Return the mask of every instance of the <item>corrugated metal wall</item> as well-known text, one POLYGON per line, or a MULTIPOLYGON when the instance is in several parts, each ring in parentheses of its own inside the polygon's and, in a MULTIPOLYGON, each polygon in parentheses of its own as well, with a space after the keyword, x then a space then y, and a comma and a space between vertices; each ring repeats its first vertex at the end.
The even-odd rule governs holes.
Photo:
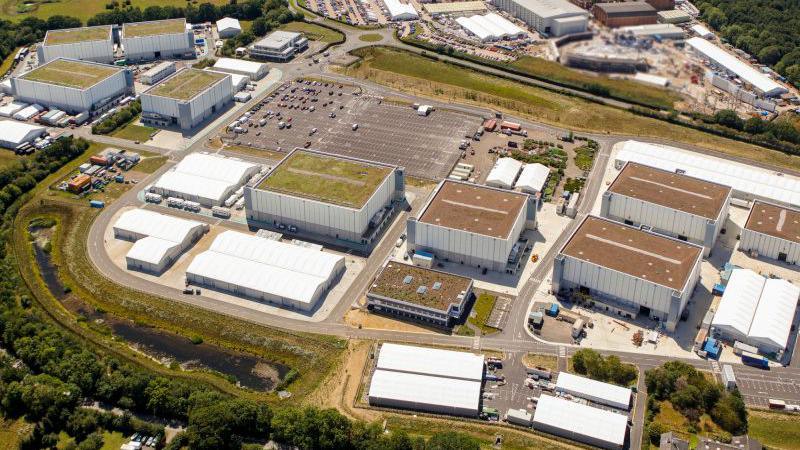
POLYGON ((748 252, 753 250, 757 251, 759 255, 778 260, 780 252, 786 254, 786 262, 793 264, 800 262, 800 244, 743 228, 741 235, 740 244, 740 249, 748 252))
POLYGON ((121 71, 85 90, 49 84, 18 78, 12 79, 16 98, 22 101, 41 104, 45 106, 58 108, 72 114, 90 110, 93 105, 105 99, 121 95, 127 90, 125 71, 121 71))
POLYGON ((621 222, 628 219, 636 224, 644 224, 674 236, 680 235, 685 236, 692 242, 702 245, 705 239, 707 219, 699 216, 626 196, 610 192, 604 193, 609 199, 609 205, 608 218, 621 222))
POLYGON ((193 51, 194 40, 192 31, 181 32, 181 33, 129 38, 123 37, 121 41, 125 54, 125 58, 130 61, 147 60, 156 59, 155 53, 160 52, 160 58, 168 58, 181 55, 193 51))
POLYGON ((91 61, 109 64, 113 62, 114 58, 113 47, 113 42, 110 36, 108 40, 100 41, 79 42, 59 45, 42 46, 40 55, 43 59, 40 64, 59 58, 65 58, 91 61))

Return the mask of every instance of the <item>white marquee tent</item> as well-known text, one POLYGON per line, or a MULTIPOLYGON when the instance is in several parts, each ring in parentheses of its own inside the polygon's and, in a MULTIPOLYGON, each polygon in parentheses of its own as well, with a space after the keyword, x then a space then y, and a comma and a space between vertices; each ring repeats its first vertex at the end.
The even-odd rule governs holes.
POLYGON ((621 449, 624 445, 627 432, 627 416, 552 396, 548 395, 540 395, 532 424, 535 429, 606 449, 621 449))
POLYGON ((199 153, 193 153, 188 155, 171 170, 163 174, 152 186, 151 191, 167 197, 176 197, 197 202, 205 206, 218 206, 231 194, 248 180, 252 176, 258 173, 260 169, 260 165, 233 158, 227 158, 223 156, 199 153))
POLYGON ((517 176, 522 168, 522 163, 512 158, 505 157, 498 159, 487 177, 485 184, 490 186, 507 189, 511 189, 514 185, 517 176))
POLYGON ((515 186, 523 192, 534 194, 542 192, 550 174, 550 169, 542 164, 538 163, 532 163, 524 166, 515 186))

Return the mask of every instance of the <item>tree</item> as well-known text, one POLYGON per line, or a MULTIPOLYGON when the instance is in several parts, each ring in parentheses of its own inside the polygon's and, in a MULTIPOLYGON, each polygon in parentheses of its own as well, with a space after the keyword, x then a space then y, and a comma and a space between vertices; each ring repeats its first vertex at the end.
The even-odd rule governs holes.
POLYGON ((252 22, 251 32, 256 36, 260 37, 266 35, 270 30, 271 32, 271 27, 263 17, 259 17, 252 22))
POLYGON ((102 435, 96 432, 90 435, 84 440, 79 443, 77 449, 80 450, 99 450, 103 447, 104 441, 102 435))
POLYGON ((716 122, 721 125, 738 130, 743 129, 744 123, 735 111, 727 109, 716 112, 714 117, 716 122))

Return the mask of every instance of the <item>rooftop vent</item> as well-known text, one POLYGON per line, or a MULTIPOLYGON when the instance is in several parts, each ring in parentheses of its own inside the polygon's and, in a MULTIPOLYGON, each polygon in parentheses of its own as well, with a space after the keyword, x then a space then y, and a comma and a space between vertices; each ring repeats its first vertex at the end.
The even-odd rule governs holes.
POLYGON ((421 295, 426 293, 427 291, 427 287, 425 286, 419 286, 416 292, 418 293, 416 294, 421 294, 421 295))
POLYGON ((437 290, 441 289, 442 285, 442 283, 437 281, 438 282, 434 282, 432 288, 433 290, 437 290))
POLYGON ((404 277, 403 282, 405 284, 409 284, 412 282, 413 278, 411 275, 408 275, 404 277))

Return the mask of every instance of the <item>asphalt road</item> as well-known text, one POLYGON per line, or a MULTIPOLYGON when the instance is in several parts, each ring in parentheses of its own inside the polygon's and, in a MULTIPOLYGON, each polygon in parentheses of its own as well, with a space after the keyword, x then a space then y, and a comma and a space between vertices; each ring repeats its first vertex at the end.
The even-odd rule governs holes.
MULTIPOLYGON (((510 314, 506 328, 497 334, 480 338, 391 331, 356 329, 344 324, 342 318, 354 301, 365 291, 368 284, 394 248, 394 243, 404 229, 405 220, 425 199, 416 198, 412 212, 401 212, 367 260, 365 267, 347 290, 343 298, 326 319, 320 322, 311 322, 270 315, 203 296, 185 296, 178 290, 141 279, 116 266, 105 251, 103 239, 111 218, 122 207, 138 204, 137 190, 132 190, 107 206, 92 225, 87 242, 87 249, 90 259, 101 274, 130 289, 169 298, 257 324, 294 331, 321 333, 345 338, 396 341, 419 344, 453 346, 477 349, 483 348, 503 351, 518 359, 527 352, 557 355, 562 352, 562 359, 572 354, 576 347, 539 341, 526 331, 526 317, 532 296, 549 274, 555 254, 590 209, 600 191, 602 180, 602 171, 608 160, 611 147, 620 140, 635 139, 675 145, 708 154, 717 152, 667 140, 616 135, 581 133, 601 143, 601 150, 582 197, 578 216, 564 231, 546 255, 542 255, 532 275, 524 284, 510 314)), ((766 398, 781 398, 800 401, 800 369, 792 367, 765 371, 735 364, 735 372, 741 381, 740 388, 749 404, 762 405, 766 398)), ((361 86, 378 95, 400 97, 418 101, 422 99, 388 90, 384 87, 326 72, 326 63, 308 65, 308 60, 302 57, 291 63, 279 65, 285 80, 306 76, 321 76, 361 86)), ((623 361, 635 364, 643 371, 676 359, 671 357, 627 352, 605 352, 619 356, 623 361)), ((438 108, 447 108, 486 117, 493 115, 492 110, 464 105, 442 104, 423 99, 438 108)), ((331 51, 331 58, 363 45, 356 36, 364 32, 347 29, 348 38, 345 44, 331 51)), ((641 438, 641 422, 643 407, 637 400, 635 425, 631 432, 632 448, 637 448, 641 438)), ((133 145, 129 142, 107 137, 90 136, 93 140, 111 145, 121 145, 165 153, 162 149, 133 145)), ((178 155, 201 150, 206 139, 218 130, 211 126, 196 143, 184 151, 169 155, 174 159, 178 155)), ((562 133, 570 130, 513 118, 526 128, 562 133)), ((697 359, 685 359, 687 363, 704 370, 713 370, 709 362, 697 359)), ((145 186, 169 169, 169 164, 140 182, 145 186)), ((241 108, 251 105, 268 94, 264 94, 241 108)))

